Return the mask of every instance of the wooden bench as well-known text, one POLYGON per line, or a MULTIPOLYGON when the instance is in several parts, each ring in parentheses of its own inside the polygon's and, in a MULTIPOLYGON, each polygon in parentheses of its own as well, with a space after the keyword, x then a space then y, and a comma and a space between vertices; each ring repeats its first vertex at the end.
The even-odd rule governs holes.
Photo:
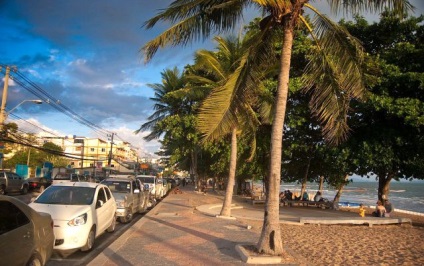
POLYGON ((280 206, 291 206, 289 207, 297 206, 309 206, 318 207, 324 209, 328 208, 332 208, 332 202, 328 202, 320 201, 316 202, 316 201, 295 200, 288 200, 286 199, 281 201, 280 206))

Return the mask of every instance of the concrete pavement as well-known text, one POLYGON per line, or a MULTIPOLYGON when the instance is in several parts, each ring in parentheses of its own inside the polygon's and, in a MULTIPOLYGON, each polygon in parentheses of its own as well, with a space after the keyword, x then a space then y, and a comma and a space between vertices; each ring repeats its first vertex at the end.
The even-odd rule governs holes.
MULTIPOLYGON (((195 192, 193 186, 180 187, 182 194, 176 194, 172 192, 93 260, 88 265, 218 265, 243 265, 247 263, 277 263, 274 256, 268 260, 261 258, 246 257, 240 249, 240 244, 256 244, 259 238, 260 230, 251 230, 246 221, 262 221, 264 205, 252 205, 248 200, 235 196, 233 201, 232 216, 236 219, 222 219, 216 218, 222 206, 223 196, 216 192, 210 191, 206 195, 195 192)), ((297 224, 301 225, 300 219, 306 217, 312 218, 327 217, 338 219, 344 218, 357 219, 359 214, 355 213, 319 209, 312 207, 280 207, 280 221, 284 223, 297 224)))

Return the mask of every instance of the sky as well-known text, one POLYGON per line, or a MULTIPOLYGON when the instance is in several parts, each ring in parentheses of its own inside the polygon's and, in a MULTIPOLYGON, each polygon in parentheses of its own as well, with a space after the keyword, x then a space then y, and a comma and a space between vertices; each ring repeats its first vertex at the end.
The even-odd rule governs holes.
MULTIPOLYGON (((149 30, 144 29, 142 24, 172 2, 168 0, 71 0, 39 0, 35 1, 21 0, 0 0, 0 64, 17 67, 18 71, 44 91, 77 114, 106 131, 116 133, 115 138, 129 142, 140 151, 140 155, 155 157, 154 153, 161 147, 158 141, 147 142, 141 138, 149 133, 133 134, 153 112, 153 102, 148 98, 153 97, 153 90, 146 84, 161 83, 161 71, 177 66, 181 69, 192 61, 194 53, 197 49, 214 49, 214 44, 210 41, 193 43, 185 47, 173 47, 160 50, 149 64, 144 64, 140 48, 170 25, 161 24, 149 30)), ((67 136, 71 135, 107 139, 107 134, 101 134, 65 115, 46 103, 39 105, 24 102, 9 115, 9 121, 14 121, 27 131, 35 133, 43 129, 58 136, 67 136), (31 123, 20 122, 20 118, 31 123)), ((7 101, 6 112, 25 100, 38 99, 31 92, 10 80, 7 101)), ((330 15, 326 2, 317 0, 310 2, 324 13, 330 15)), ((414 16, 423 14, 424 0, 411 0, 417 9, 414 16)), ((245 14, 245 24, 254 16, 255 12, 251 10, 245 14)), ((371 22, 377 20, 379 16, 368 16, 371 22)), ((4 68, 1 73, 1 88, 3 88, 4 68)), ((342 16, 333 17, 337 22, 342 16)))

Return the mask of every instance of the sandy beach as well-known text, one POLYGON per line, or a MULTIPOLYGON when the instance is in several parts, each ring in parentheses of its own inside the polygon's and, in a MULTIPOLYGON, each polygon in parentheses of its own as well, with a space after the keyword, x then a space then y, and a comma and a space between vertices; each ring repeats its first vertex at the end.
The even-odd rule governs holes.
MULTIPOLYGON (((281 232, 286 254, 283 257, 282 262, 288 264, 315 265, 424 265, 424 226, 400 225, 374 225, 372 228, 365 225, 289 225, 283 224, 281 227, 281 232)), ((417 225, 424 220, 422 216, 409 216, 395 213, 393 216, 411 218, 417 225)), ((253 225, 253 229, 260 232, 262 223, 249 221, 248 223, 253 225)))

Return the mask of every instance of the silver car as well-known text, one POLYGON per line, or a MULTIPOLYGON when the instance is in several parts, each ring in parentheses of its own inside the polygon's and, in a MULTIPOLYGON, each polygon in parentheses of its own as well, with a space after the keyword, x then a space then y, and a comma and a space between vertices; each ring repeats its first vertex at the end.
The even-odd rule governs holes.
POLYGON ((50 258, 53 250, 55 239, 53 229, 53 221, 50 215, 46 213, 38 213, 23 202, 15 198, 7 196, 0 195, 0 265, 45 265, 50 258))

